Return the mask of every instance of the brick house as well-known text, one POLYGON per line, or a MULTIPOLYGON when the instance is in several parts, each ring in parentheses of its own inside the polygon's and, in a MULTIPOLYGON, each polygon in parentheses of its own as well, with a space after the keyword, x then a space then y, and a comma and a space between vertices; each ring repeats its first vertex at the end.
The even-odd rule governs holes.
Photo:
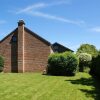
MULTIPOLYGON (((5 61, 4 66, 4 72, 37 72, 42 71, 46 68, 47 64, 48 56, 53 52, 55 52, 53 48, 55 48, 55 45, 51 45, 51 43, 41 37, 24 26, 25 24, 23 20, 19 20, 18 25, 18 27, 4 38, 0 41, 0 55, 2 55, 3 56, 5 61)), ((64 49, 62 52, 66 51, 67 49, 64 49)), ((69 52, 69 50, 71 51, 73 50, 68 49, 69 52)))

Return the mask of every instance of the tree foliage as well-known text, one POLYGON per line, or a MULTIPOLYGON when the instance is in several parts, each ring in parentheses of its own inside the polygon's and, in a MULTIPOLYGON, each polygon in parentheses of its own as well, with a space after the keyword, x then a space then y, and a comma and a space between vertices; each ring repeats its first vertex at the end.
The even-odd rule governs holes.
POLYGON ((82 53, 87 53, 92 55, 92 57, 96 57, 98 55, 98 51, 94 45, 87 44, 82 44, 79 48, 78 47, 77 54, 82 53))
POLYGON ((79 56, 78 56, 80 61, 83 62, 90 62, 92 59, 91 54, 84 53, 80 53, 79 56))

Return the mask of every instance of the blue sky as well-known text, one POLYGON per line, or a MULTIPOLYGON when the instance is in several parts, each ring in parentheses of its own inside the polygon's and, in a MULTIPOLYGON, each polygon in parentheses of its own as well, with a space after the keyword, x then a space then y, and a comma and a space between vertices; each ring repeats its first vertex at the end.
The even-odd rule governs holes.
POLYGON ((27 27, 41 36, 52 43, 57 42, 58 42, 70 48, 71 49, 76 51, 77 48, 82 44, 87 43, 95 45, 98 48, 96 49, 100 49, 100 0, 1 0, 0 3, 0 40, 5 36, 8 34, 17 27, 17 24, 18 20, 23 19, 25 22, 27 27))

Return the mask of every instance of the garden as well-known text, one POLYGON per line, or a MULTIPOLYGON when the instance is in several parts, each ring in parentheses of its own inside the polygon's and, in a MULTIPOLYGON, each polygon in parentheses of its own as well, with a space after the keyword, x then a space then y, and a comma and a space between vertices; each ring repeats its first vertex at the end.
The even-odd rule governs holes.
POLYGON ((97 48, 93 45, 87 44, 83 44, 78 48, 76 53, 71 52, 57 53, 51 54, 48 59, 47 74, 51 75, 70 76, 74 76, 77 74, 75 73, 81 72, 85 72, 91 74, 93 76, 100 78, 100 51, 96 49, 97 48))
POLYGON ((92 45, 88 44, 82 44, 78 49, 76 53, 71 52, 57 53, 51 54, 48 59, 48 63, 45 75, 42 75, 42 73, 4 73, 2 72, 4 64, 4 59, 1 55, 0 58, 0 72, 1 70, 0 77, 0 100, 100 100, 100 55, 100 51, 96 49, 96 47, 92 45))

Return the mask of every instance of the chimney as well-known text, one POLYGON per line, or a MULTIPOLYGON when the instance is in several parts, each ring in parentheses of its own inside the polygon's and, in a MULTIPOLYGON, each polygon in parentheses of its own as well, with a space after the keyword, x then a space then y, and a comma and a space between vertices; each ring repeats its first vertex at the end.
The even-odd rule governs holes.
POLYGON ((23 20, 19 20, 18 25, 18 72, 24 72, 24 37, 25 39, 24 32, 24 26, 25 24, 23 20))
POLYGON ((25 23, 23 20, 19 20, 18 25, 18 26, 22 26, 26 24, 25 23))

